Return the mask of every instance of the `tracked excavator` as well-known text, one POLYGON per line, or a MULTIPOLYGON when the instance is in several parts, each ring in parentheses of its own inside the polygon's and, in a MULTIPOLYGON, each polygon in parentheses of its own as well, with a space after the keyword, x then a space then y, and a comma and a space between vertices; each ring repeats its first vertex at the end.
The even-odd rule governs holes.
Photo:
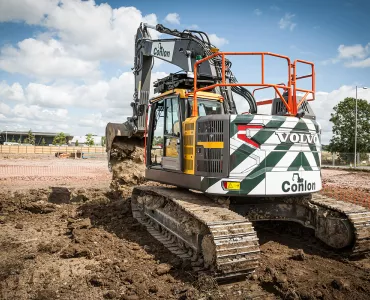
POLYGON ((260 256, 259 240, 251 222, 271 220, 293 221, 314 230, 316 237, 331 247, 343 251, 349 251, 350 255, 368 254, 370 241, 370 211, 360 206, 326 197, 317 193, 322 189, 320 128, 309 102, 315 99, 315 77, 314 64, 303 60, 290 61, 289 57, 268 52, 222 52, 213 45, 205 32, 193 30, 176 31, 159 24, 155 26, 141 23, 135 38, 135 59, 134 63, 135 89, 132 104, 133 114, 122 124, 108 123, 106 129, 106 146, 109 168, 121 161, 135 159, 139 150, 144 152, 145 178, 149 181, 162 183, 164 185, 136 185, 132 191, 131 204, 133 216, 158 240, 182 259, 190 262, 195 271, 208 273, 218 279, 224 279, 248 275, 258 267, 260 256), (258 82, 239 83, 231 70, 230 56, 251 56, 261 61, 261 76, 258 82), (287 63, 287 83, 276 84, 265 82, 265 59, 272 56, 287 63), (149 99, 151 72, 155 57, 182 69, 154 82, 154 92, 158 95, 149 99), (275 92, 275 98, 257 102, 254 97, 255 91, 268 88, 275 92), (238 114, 234 98, 236 93, 248 103, 249 111, 238 114), (307 65, 311 73, 301 76, 297 76, 297 65, 307 65), (310 82, 311 89, 300 89, 296 82, 306 77, 310 82), (271 104, 271 114, 258 114, 257 107, 271 104), (152 40, 149 29, 171 37, 152 40), (257 87, 252 93, 246 87, 257 87))

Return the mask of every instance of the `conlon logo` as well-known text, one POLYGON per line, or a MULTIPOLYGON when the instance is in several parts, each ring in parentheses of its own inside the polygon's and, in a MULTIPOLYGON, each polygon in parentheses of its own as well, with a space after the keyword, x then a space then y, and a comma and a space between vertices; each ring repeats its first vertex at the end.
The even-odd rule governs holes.
POLYGON ((298 173, 294 173, 292 178, 292 182, 286 181, 285 180, 282 184, 282 188, 283 192, 287 193, 291 191, 294 192, 307 192, 312 191, 316 189, 316 185, 315 182, 308 182, 302 178, 300 177, 298 173))
POLYGON ((174 47, 174 42, 153 42, 152 47, 152 55, 166 60, 171 61, 172 59, 174 47))
POLYGON ((315 133, 316 134, 304 133, 291 133, 279 132, 275 132, 275 133, 278 137, 280 141, 281 142, 300 143, 304 143, 313 144, 318 143, 319 139, 318 135, 315 133))

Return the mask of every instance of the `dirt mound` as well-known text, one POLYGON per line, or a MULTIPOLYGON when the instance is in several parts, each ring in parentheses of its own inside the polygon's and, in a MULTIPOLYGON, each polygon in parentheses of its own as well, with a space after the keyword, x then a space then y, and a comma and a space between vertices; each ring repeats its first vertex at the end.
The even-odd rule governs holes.
MULTIPOLYGON (((1 225, 0 236, 0 299, 63 299, 80 298, 82 294, 87 299, 151 299, 155 298, 196 299, 199 294, 184 276, 181 266, 174 270, 174 266, 180 266, 181 262, 162 247, 131 217, 129 200, 117 200, 106 190, 85 189, 80 202, 54 204, 47 201, 51 191, 46 189, 36 193, 10 193, 0 212, 5 217, 1 225), (29 210, 28 207, 37 204, 43 207, 42 202, 45 207, 53 206, 53 211, 46 213, 36 210, 29 210)), ((70 195, 81 194, 82 190, 71 190, 70 195)))
POLYGON ((145 182, 145 178, 144 149, 138 146, 126 143, 120 143, 118 144, 114 144, 112 151, 111 167, 112 173, 111 189, 114 191, 119 192, 124 196, 129 196, 132 186, 139 185, 145 182))

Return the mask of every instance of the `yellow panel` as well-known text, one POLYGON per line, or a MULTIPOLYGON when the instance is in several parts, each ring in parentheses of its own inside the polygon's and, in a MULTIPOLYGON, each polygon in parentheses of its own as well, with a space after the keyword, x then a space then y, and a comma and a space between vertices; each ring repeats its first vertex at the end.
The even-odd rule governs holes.
MULTIPOLYGON (((205 98, 209 100, 216 100, 221 102, 223 101, 223 97, 221 95, 214 93, 210 92, 200 91, 201 92, 197 92, 197 97, 200 98, 205 98)), ((186 96, 193 97, 193 92, 191 92, 186 94, 188 95, 186 96)))
MULTIPOLYGON (((185 89, 173 89, 175 90, 170 90, 165 92, 158 96, 151 99, 150 102, 153 103, 158 101, 162 99, 167 96, 176 95, 176 94, 180 96, 180 98, 185 99, 183 98, 193 97, 193 93, 185 89)), ((220 95, 215 93, 210 92, 200 91, 201 92, 197 92, 197 97, 200 98, 205 98, 209 100, 214 100, 222 102, 224 98, 220 95)))
POLYGON ((205 148, 222 148, 220 149, 224 148, 224 142, 198 142, 197 145, 199 146, 203 146, 205 148))
POLYGON ((227 186, 226 188, 230 190, 240 190, 240 182, 227 182, 227 186))
POLYGON ((194 174, 195 156, 195 125, 198 118, 199 117, 190 117, 192 118, 188 118, 182 123, 183 129, 183 133, 184 161, 184 173, 187 174, 194 174))

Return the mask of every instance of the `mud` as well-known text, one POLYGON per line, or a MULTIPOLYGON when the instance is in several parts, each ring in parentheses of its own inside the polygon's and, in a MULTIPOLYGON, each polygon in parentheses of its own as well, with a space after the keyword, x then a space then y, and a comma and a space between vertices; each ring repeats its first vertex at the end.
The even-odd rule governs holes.
MULTIPOLYGON (((121 183, 119 193, 111 191, 109 176, 100 176, 107 162, 93 162, 97 169, 91 171, 91 175, 81 178, 81 174, 70 174, 66 177, 57 177, 50 181, 50 177, 31 175, 37 179, 20 187, 18 177, 7 177, 7 181, 0 181, 0 299, 230 299, 370 299, 370 258, 355 260, 344 258, 321 243, 314 237, 312 232, 292 223, 280 223, 273 226, 269 223, 261 223, 257 228, 262 254, 261 263, 256 272, 246 279, 235 282, 216 283, 212 278, 197 275, 147 233, 146 229, 133 218, 130 209, 130 196, 133 185, 140 181, 145 185, 154 184, 143 180, 139 176, 132 182, 121 183)), ((129 175, 138 171, 135 165, 121 168, 120 172, 129 175)), ((35 159, 30 160, 24 159, 22 164, 31 166, 35 164, 35 159)), ((333 180, 332 173, 328 178, 323 170, 324 179, 333 180)))

